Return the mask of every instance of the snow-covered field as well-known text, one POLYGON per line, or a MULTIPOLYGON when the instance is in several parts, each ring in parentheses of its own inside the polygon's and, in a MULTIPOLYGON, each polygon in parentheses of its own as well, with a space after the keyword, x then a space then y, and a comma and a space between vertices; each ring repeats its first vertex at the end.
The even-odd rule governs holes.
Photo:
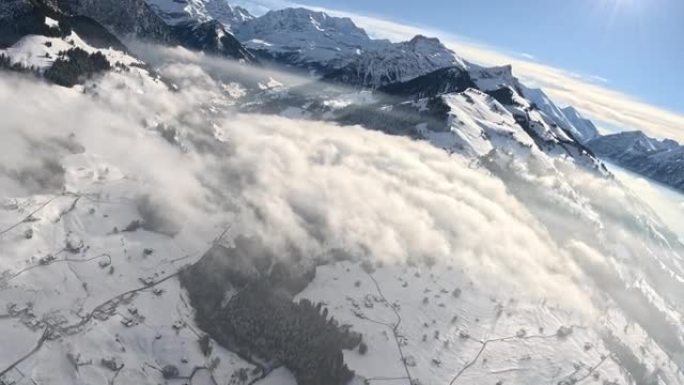
POLYGON ((368 353, 350 352, 345 356, 351 368, 371 382, 406 384, 408 378, 423 384, 468 384, 475 383, 554 384, 575 379, 594 378, 611 382, 622 378, 618 365, 608 357, 610 353, 603 348, 600 338, 582 318, 541 300, 532 301, 505 287, 494 288, 478 281, 466 270, 454 265, 437 264, 431 268, 399 266, 384 266, 368 273, 356 265, 340 263, 319 268, 316 279, 300 296, 326 303, 336 318, 362 332, 369 346, 368 353))

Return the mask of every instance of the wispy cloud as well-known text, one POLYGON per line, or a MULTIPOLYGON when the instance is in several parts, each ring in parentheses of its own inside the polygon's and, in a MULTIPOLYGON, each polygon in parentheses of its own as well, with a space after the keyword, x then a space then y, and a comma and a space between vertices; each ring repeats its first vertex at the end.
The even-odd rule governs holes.
POLYGON ((519 57, 520 56, 523 58, 530 60, 536 60, 536 57, 534 55, 527 53, 519 53, 519 57))
MULTIPOLYGON (((684 143, 684 115, 645 102, 637 97, 625 94, 607 87, 608 80, 601 76, 576 74, 568 70, 547 65, 519 53, 507 53, 499 49, 475 42, 441 31, 433 30, 428 27, 414 26, 377 17, 324 8, 305 6, 312 9, 324 11, 332 15, 351 18, 372 36, 378 38, 386 38, 394 41, 405 40, 417 34, 426 34, 438 37, 461 57, 480 64, 493 65, 512 64, 516 75, 531 86, 542 87, 559 105, 572 105, 600 125, 619 127, 625 130, 640 129, 653 136, 672 138, 684 143)), ((290 6, 303 6, 294 2, 279 0, 242 0, 241 3, 255 9, 279 8, 290 6)))

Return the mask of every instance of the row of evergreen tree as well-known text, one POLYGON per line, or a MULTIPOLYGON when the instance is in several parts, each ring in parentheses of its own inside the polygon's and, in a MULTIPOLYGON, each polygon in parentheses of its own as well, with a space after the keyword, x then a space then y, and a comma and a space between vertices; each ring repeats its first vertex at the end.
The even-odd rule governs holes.
POLYGON ((342 385, 349 382, 354 374, 344 362, 343 349, 353 349, 361 343, 361 335, 341 326, 332 318, 328 318, 328 311, 319 304, 315 304, 307 300, 293 302, 287 296, 281 295, 268 283, 260 282, 244 289, 232 299, 227 306, 215 314, 211 325, 221 330, 218 334, 230 337, 232 343, 246 349, 253 355, 282 363, 292 372, 300 385, 342 385))
POLYGON ((44 74, 45 78, 49 81, 56 84, 67 87, 71 87, 82 82, 96 74, 111 70, 111 65, 105 56, 100 52, 89 53, 80 48, 73 48, 60 54, 60 56, 44 74))
POLYGON ((43 77, 50 82, 65 87, 72 87, 97 74, 111 70, 112 66, 104 55, 100 52, 89 53, 81 48, 74 48, 61 52, 50 68, 41 73, 35 66, 26 66, 20 63, 12 63, 11 58, 4 54, 0 54, 0 70, 6 70, 21 73, 27 73, 43 77))

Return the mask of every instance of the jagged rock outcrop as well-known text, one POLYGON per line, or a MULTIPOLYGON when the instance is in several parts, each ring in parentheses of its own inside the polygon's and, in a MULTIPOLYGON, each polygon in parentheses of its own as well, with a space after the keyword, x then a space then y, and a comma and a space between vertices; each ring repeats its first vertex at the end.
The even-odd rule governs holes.
POLYGON ((171 31, 160 16, 154 13, 147 3, 142 0, 56 0, 61 8, 68 13, 87 16, 97 21, 119 36, 132 36, 157 42, 167 43, 172 41, 171 31))
POLYGON ((268 12, 264 15, 247 21, 234 27, 237 36, 248 47, 262 58, 315 73, 326 80, 361 87, 375 88, 395 82, 408 80, 444 67, 457 66, 465 68, 465 63, 437 39, 418 35, 409 41, 398 43, 382 40, 371 39, 363 29, 356 26, 351 19, 336 17, 302 8, 290 8, 268 12))
POLYGON ((393 83, 378 89, 378 91, 386 94, 405 97, 409 96, 421 98, 426 97, 433 97, 442 94, 462 92, 470 88, 477 87, 470 77, 468 72, 462 68, 458 67, 447 67, 417 78, 405 82, 393 83))
POLYGON ((187 48, 211 54, 230 57, 243 61, 252 62, 256 62, 256 58, 238 40, 225 30, 223 26, 217 21, 209 21, 202 23, 190 22, 176 25, 172 27, 174 41, 187 48))
POLYGON ((162 16, 158 15, 145 0, 55 0, 63 10, 74 15, 84 15, 96 20, 117 35, 126 38, 130 37, 168 45, 178 45, 191 49, 249 62, 255 61, 254 56, 229 32, 217 21, 204 21, 191 19, 179 24, 169 25, 162 16))
POLYGON ((145 0, 157 14, 169 25, 174 25, 186 23, 190 21, 194 21, 202 23, 214 20, 218 21, 225 27, 230 30, 232 26, 243 23, 254 18, 246 9, 238 6, 232 6, 225 0, 145 0))
POLYGON ((371 88, 378 88, 393 83, 407 81, 443 68, 454 67, 466 69, 465 63, 457 57, 455 53, 442 44, 438 39, 418 35, 409 41, 400 43, 380 44, 376 49, 370 49, 352 57, 350 62, 324 76, 324 80, 338 82, 350 85, 371 88))

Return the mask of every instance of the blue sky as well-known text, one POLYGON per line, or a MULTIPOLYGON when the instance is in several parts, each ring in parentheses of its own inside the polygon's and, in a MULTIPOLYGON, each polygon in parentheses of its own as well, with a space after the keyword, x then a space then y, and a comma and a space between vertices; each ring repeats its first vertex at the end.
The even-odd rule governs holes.
POLYGON ((684 0, 446 0, 395 1, 380 0, 300 0, 299 3, 376 16, 448 32, 511 52, 532 54, 538 61, 586 75, 607 79, 611 87, 669 109, 684 113, 684 4, 684 0))
POLYGON ((368 0, 227 0, 231 3, 243 5, 258 14, 270 9, 303 6, 325 11, 335 16, 348 16, 374 36, 405 40, 418 33, 438 37, 463 58, 486 65, 512 64, 514 73, 528 85, 542 87, 560 106, 573 105, 602 128, 604 132, 637 129, 660 138, 672 138, 684 143, 684 0, 414 0, 408 1, 368 0))

